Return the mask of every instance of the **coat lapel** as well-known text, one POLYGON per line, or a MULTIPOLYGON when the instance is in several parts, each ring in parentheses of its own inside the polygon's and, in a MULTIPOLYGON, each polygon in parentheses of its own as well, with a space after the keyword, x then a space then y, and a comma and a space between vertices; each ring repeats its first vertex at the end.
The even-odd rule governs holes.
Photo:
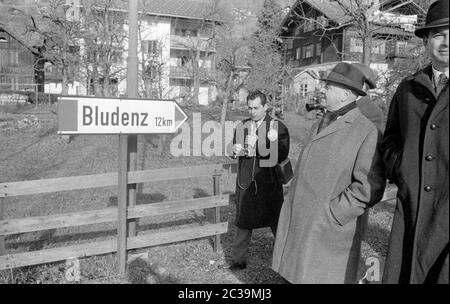
MULTIPOLYGON (((325 128, 319 133, 314 136, 313 135, 312 141, 315 141, 329 135, 338 131, 346 127, 347 123, 352 123, 360 113, 359 109, 355 108, 350 111, 343 116, 338 119, 325 128)), ((317 126, 313 131, 317 132, 317 126)))
POLYGON ((432 80, 432 67, 433 66, 429 65, 418 73, 414 79, 414 81, 420 84, 426 88, 429 92, 437 98, 436 94, 432 80))
MULTIPOLYGON (((431 115, 434 117, 435 116, 446 108, 448 107, 448 91, 449 87, 448 83, 438 94, 435 90, 432 78, 432 67, 430 64, 415 76, 414 81, 420 84, 430 91, 437 101, 436 105, 435 105, 431 115), (444 94, 447 94, 447 96, 440 96, 444 94)), ((425 102, 425 99, 422 100, 425 102)))
POLYGON ((431 122, 432 117, 434 117, 441 112, 447 108, 448 108, 449 103, 449 99, 448 92, 449 88, 448 83, 441 91, 437 100, 437 102, 433 110, 431 115, 430 120, 431 122))

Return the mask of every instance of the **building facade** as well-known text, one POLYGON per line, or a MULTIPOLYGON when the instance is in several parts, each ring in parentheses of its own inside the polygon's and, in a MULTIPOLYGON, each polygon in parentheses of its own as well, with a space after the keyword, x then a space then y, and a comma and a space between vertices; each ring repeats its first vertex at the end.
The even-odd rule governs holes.
MULTIPOLYGON (((296 0, 291 8, 291 12, 282 21, 282 36, 286 44, 286 58, 294 67, 295 73, 310 70, 322 77, 326 75, 338 62, 363 62, 364 45, 360 27, 356 26, 354 20, 344 8, 357 9, 356 5, 354 0, 337 1, 325 0, 296 0)), ((414 29, 426 12, 411 1, 387 0, 389 1, 373 1, 372 11, 367 12, 371 33, 370 40, 370 66, 381 75, 388 73, 390 67, 395 61, 407 58, 412 50, 422 46, 422 42, 414 36, 414 29)), ((314 92, 316 86, 308 85, 308 93, 314 92)), ((294 81, 293 88, 301 88, 302 84, 294 81)))
MULTIPOLYGON (((140 2, 139 11, 138 55, 139 83, 139 95, 144 98, 165 99, 175 99, 181 102, 194 102, 205 106, 216 99, 216 89, 209 84, 209 75, 214 68, 215 51, 211 41, 213 28, 215 23, 210 16, 211 7, 204 2, 179 0, 157 0, 140 2)), ((111 57, 108 74, 104 71, 104 67, 98 66, 100 74, 115 75, 107 80, 111 87, 110 96, 126 96, 126 79, 128 48, 128 26, 126 21, 128 13, 127 3, 118 1, 109 8, 111 14, 122 15, 116 20, 123 20, 122 30, 125 36, 123 40, 116 44, 117 54, 111 57)), ((83 78, 87 69, 92 70, 93 66, 90 62, 88 66, 79 66, 80 72, 76 78, 71 80, 69 88, 69 94, 80 95, 93 94, 92 80, 83 78)), ((49 93, 61 93, 61 78, 51 65, 47 63, 46 68, 47 75, 46 88, 49 93)), ((80 56, 85 56, 88 51, 88 44, 80 38, 78 51, 80 56)))
POLYGON ((12 34, 0 27, 0 89, 5 90, 19 91, 22 90, 29 90, 34 91, 36 87, 35 76, 35 61, 36 57, 35 52, 24 43, 12 34))

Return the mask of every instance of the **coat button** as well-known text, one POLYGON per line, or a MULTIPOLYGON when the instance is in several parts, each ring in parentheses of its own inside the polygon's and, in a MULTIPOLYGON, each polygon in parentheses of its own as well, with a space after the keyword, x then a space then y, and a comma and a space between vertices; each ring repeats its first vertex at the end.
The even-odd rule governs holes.
POLYGON ((425 186, 424 189, 426 192, 429 192, 433 190, 433 187, 431 186, 425 186))
POLYGON ((435 124, 431 124, 430 127, 431 130, 433 130, 437 129, 438 126, 435 124))
POLYGON ((433 161, 435 158, 433 156, 429 155, 428 156, 427 155, 425 159, 427 160, 425 161, 433 161))

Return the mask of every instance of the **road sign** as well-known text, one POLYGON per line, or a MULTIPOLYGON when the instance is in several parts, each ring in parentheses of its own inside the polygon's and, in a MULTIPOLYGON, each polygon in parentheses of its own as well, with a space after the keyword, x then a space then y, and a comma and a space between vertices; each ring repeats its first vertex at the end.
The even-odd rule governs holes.
POLYGON ((149 100, 135 99, 103 98, 72 96, 68 96, 58 98, 58 134, 140 134, 163 133, 173 133, 189 118, 174 100, 149 100))

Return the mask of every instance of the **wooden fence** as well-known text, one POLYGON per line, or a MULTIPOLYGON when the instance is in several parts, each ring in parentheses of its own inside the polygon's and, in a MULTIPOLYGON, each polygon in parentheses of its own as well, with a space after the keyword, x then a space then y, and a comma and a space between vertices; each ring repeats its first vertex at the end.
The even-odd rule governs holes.
MULTIPOLYGON (((34 217, 5 219, 5 198, 28 195, 112 186, 117 186, 118 173, 103 174, 27 181, 4 183, 0 183, 0 270, 40 264, 109 253, 116 252, 118 243, 116 239, 74 245, 21 253, 6 254, 5 245, 5 236, 22 233, 111 222, 118 222, 118 208, 110 208, 98 210, 34 217)), ((167 232, 145 232, 135 236, 118 234, 117 238, 126 238, 126 250, 135 249, 214 236, 214 251, 220 250, 220 234, 226 233, 228 228, 228 222, 220 222, 220 207, 229 205, 229 195, 222 195, 220 187, 220 177, 225 174, 234 174, 237 166, 229 164, 221 164, 192 167, 186 167, 128 172, 128 184, 133 184, 202 177, 212 177, 213 185, 213 196, 133 206, 127 207, 127 219, 131 220, 151 216, 169 214, 209 208, 215 208, 214 223, 197 227, 178 229, 167 232)))
MULTIPOLYGON (((117 186, 118 174, 114 173, 16 182, 0 183, 0 270, 59 261, 70 259, 117 252, 117 243, 115 239, 21 253, 6 254, 5 245, 5 236, 9 235, 53 229, 111 222, 117 222, 118 216, 118 208, 110 208, 98 210, 35 217, 4 219, 5 208, 4 199, 10 197, 48 193, 62 191, 86 189, 111 186, 117 186)), ((178 229, 167 232, 147 232, 141 233, 137 236, 117 235, 118 238, 126 238, 127 250, 147 247, 214 236, 214 251, 220 249, 220 234, 226 233, 228 228, 228 222, 220 222, 220 207, 229 205, 229 195, 221 195, 220 180, 221 176, 236 173, 236 164, 222 164, 193 167, 186 167, 128 172, 128 184, 133 184, 212 176, 213 182, 213 196, 199 198, 148 204, 148 205, 129 206, 127 210, 127 219, 131 220, 144 217, 168 214, 210 208, 215 208, 214 223, 197 227, 178 229)), ((396 190, 385 191, 382 202, 389 201, 395 198, 396 190)))

